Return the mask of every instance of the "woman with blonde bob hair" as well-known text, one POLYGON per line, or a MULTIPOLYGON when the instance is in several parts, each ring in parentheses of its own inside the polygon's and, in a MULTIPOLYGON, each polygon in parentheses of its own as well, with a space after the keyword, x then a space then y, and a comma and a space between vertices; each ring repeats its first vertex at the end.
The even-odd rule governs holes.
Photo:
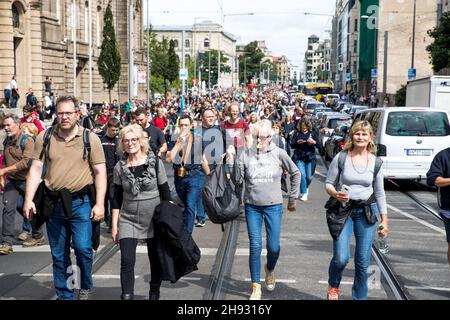
POLYGON ((125 300, 132 300, 134 296, 134 269, 136 257, 136 249, 138 240, 146 240, 151 272, 150 289, 149 296, 150 300, 158 300, 161 281, 161 270, 155 243, 152 219, 155 207, 163 200, 171 200, 170 191, 163 163, 150 149, 147 135, 140 125, 134 124, 124 127, 119 136, 119 149, 123 154, 123 158, 116 165, 114 169, 114 200, 112 204, 112 220, 111 233, 113 241, 120 244, 121 254, 121 263, 120 276, 122 292, 121 298, 125 300))
POLYGON ((378 166, 379 170, 375 177, 375 171, 377 160, 375 154, 376 150, 372 127, 368 121, 360 121, 353 124, 344 150, 334 157, 329 168, 325 184, 327 193, 345 205, 346 220, 336 240, 333 238, 333 257, 329 266, 329 272, 327 300, 339 300, 339 287, 343 272, 350 258, 350 244, 353 232, 356 242, 354 258, 355 262, 355 275, 352 291, 352 299, 357 300, 367 300, 368 288, 368 276, 367 271, 370 264, 371 254, 371 247, 375 237, 375 229, 382 236, 386 236, 388 232, 388 223, 386 198, 384 190, 384 181, 382 165, 378 166), (339 157, 345 157, 341 172, 339 168, 339 157), (381 230, 377 227, 378 223, 382 226, 381 230), (346 189, 343 185, 350 187, 346 189), (370 213, 369 218, 366 213, 370 213), (379 218, 381 213, 381 223, 379 218))
POLYGON ((262 240, 262 225, 263 219, 266 229, 267 262, 264 267, 265 273, 265 282, 268 291, 274 291, 276 281, 274 272, 280 252, 280 233, 283 210, 283 197, 281 187, 281 176, 284 170, 290 174, 290 191, 287 209, 291 211, 296 211, 296 199, 298 195, 300 180, 300 172, 285 150, 278 148, 272 141, 273 136, 272 123, 268 120, 261 120, 256 125, 253 132, 253 146, 242 153, 239 159, 240 175, 239 184, 244 182, 245 188, 244 194, 245 212, 250 250, 249 263, 252 285, 250 300, 260 300, 262 294, 260 281, 262 240))

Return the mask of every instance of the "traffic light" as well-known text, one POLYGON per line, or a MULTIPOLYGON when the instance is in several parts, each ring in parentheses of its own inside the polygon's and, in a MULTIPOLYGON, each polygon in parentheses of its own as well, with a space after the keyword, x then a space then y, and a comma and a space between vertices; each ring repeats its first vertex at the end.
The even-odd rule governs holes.
POLYGON ((343 63, 338 63, 338 71, 341 72, 343 71, 343 63))
POLYGON ((330 71, 331 70, 330 61, 327 61, 326 64, 326 71, 330 71))

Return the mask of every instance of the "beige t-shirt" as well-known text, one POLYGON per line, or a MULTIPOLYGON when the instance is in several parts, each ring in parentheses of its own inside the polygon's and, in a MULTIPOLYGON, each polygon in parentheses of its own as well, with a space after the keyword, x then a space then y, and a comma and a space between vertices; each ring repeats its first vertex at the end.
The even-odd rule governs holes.
MULTIPOLYGON (((45 184, 51 191, 57 191, 66 188, 71 192, 77 192, 86 186, 94 182, 93 174, 91 166, 103 163, 105 163, 105 158, 103 149, 99 137, 93 133, 90 133, 90 144, 91 148, 89 161, 83 159, 83 151, 84 147, 83 138, 83 127, 78 126, 78 131, 76 135, 72 140, 66 141, 58 135, 58 129, 54 130, 50 139, 50 143, 49 154, 50 160, 46 161, 46 173, 44 178, 45 184)), ((36 140, 33 159, 38 161, 42 148, 45 131, 41 131, 36 140)), ((41 161, 45 161, 45 153, 44 156, 41 161)))

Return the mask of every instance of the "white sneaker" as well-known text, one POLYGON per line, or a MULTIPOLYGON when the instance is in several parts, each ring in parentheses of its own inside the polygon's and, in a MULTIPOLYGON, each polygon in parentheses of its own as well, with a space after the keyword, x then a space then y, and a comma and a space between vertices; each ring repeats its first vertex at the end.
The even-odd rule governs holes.
POLYGON ((267 268, 267 264, 265 267, 265 279, 266 287, 268 291, 273 291, 275 288, 276 280, 275 276, 274 271, 270 272, 269 271, 267 268))
POLYGON ((302 194, 300 200, 303 201, 307 201, 308 199, 308 195, 309 194, 306 193, 302 194))
POLYGON ((250 296, 249 300, 261 300, 262 293, 261 289, 261 285, 258 283, 253 283, 252 286, 253 291, 252 292, 250 296))

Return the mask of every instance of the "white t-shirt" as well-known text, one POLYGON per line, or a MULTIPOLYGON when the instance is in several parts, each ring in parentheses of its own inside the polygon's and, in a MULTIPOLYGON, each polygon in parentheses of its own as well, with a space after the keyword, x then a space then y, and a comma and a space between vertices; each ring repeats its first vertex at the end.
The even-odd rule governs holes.
POLYGON ((12 79, 10 83, 11 90, 12 89, 17 89, 17 83, 15 79, 12 79))

